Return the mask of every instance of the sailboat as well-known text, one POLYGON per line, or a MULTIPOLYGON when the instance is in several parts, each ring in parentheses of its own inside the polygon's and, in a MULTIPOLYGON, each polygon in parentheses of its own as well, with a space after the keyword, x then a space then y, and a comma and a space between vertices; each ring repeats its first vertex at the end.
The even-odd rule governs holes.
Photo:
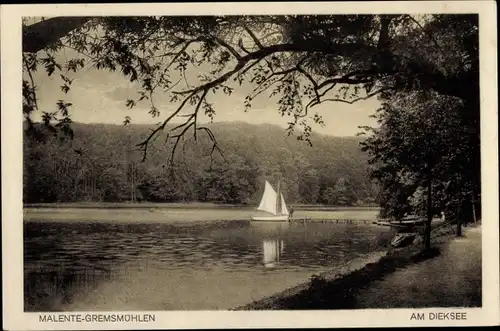
POLYGON ((266 179, 264 192, 260 203, 257 210, 266 212, 270 215, 260 216, 256 216, 252 217, 252 221, 266 221, 270 222, 279 221, 289 221, 289 213, 283 196, 280 190, 280 184, 278 181, 278 186, 277 193, 266 179))

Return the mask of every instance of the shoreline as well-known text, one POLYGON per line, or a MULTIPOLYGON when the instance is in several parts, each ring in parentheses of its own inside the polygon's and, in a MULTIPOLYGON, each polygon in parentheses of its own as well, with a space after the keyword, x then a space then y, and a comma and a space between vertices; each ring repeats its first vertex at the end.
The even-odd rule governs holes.
POLYGON ((434 236, 431 240, 432 246, 430 252, 424 253, 421 240, 417 241, 408 247, 396 249, 392 248, 373 252, 330 270, 314 275, 308 280, 294 287, 269 296, 232 309, 230 310, 268 310, 299 309, 318 309, 323 306, 325 299, 323 295, 326 290, 334 296, 328 296, 329 303, 334 302, 335 307, 329 309, 353 309, 353 296, 356 291, 376 280, 399 269, 439 256, 440 247, 449 242, 455 237, 456 224, 452 224, 434 229, 434 236))
POLYGON ((300 284, 282 291, 244 305, 231 309, 235 311, 242 310, 272 310, 281 309, 275 306, 281 301, 288 298, 291 298, 307 291, 311 286, 313 279, 321 279, 321 281, 331 282, 343 277, 347 276, 363 268, 367 265, 373 264, 379 262, 387 253, 383 251, 375 251, 363 256, 349 261, 341 265, 337 266, 340 269, 326 271, 321 273, 318 275, 312 275, 310 279, 300 284))
MULTIPOLYGON (((88 204, 83 206, 66 204, 62 205, 45 205, 41 207, 27 207, 23 208, 23 221, 52 221, 63 222, 67 221, 118 222, 187 222, 222 221, 226 222, 233 221, 246 221, 250 222, 255 214, 255 207, 247 206, 243 207, 239 206, 216 207, 205 204, 164 204, 160 205, 144 204, 138 207, 131 205, 102 205, 88 204)), ((371 209, 343 208, 345 209, 335 209, 297 210, 289 223, 318 222, 350 223, 359 222, 366 224, 375 221, 379 210, 371 209)))
POLYGON ((79 216, 71 218, 63 214, 58 216, 50 215, 44 215, 36 212, 33 214, 27 215, 23 214, 23 222, 60 222, 64 223, 71 222, 134 222, 173 223, 171 224, 194 223, 223 224, 237 222, 241 222, 259 224, 291 224, 295 225, 306 224, 360 224, 373 226, 377 226, 372 219, 346 219, 342 218, 334 219, 308 218, 304 220, 301 218, 293 219, 287 222, 268 222, 252 221, 251 216, 246 216, 226 218, 222 219, 218 217, 199 219, 200 218, 184 219, 178 218, 172 219, 155 217, 157 218, 143 218, 140 220, 134 217, 129 218, 109 217, 105 218, 101 216, 95 217, 87 217, 79 216))
MULTIPOLYGON (((252 204, 222 204, 207 202, 139 202, 135 203, 129 202, 64 202, 60 203, 57 202, 53 203, 23 203, 23 209, 108 209, 127 209, 131 208, 136 209, 157 209, 170 208, 217 209, 247 209, 252 210, 257 207, 252 204)), ((305 210, 332 211, 355 210, 379 210, 379 206, 330 206, 318 204, 319 205, 292 204, 295 210, 305 210)))

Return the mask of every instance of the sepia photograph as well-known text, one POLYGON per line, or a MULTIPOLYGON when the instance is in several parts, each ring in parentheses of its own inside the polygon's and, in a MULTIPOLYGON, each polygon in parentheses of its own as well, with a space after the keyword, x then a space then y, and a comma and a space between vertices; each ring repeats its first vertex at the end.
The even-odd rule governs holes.
MULTIPOLYGON (((22 243, 18 246, 22 278, 21 313, 36 313, 36 320, 46 328, 59 322, 140 322, 147 327, 160 312, 191 311, 348 311, 410 309, 406 321, 468 322, 467 311, 486 307, 485 291, 499 291, 485 286, 485 225, 495 228, 497 239, 489 244, 498 253, 498 220, 485 210, 485 154, 484 121, 496 121, 496 101, 485 110, 480 59, 481 15, 477 12, 344 13, 333 10, 322 13, 318 4, 316 13, 239 13, 208 11, 204 15, 188 13, 163 14, 96 14, 92 11, 58 15, 27 15, 20 9, 19 82, 19 109, 7 109, 17 117, 8 124, 19 127, 19 198, 22 243), (90 311, 92 315, 70 315, 90 311)), ((497 150, 490 155, 498 177, 497 150)))

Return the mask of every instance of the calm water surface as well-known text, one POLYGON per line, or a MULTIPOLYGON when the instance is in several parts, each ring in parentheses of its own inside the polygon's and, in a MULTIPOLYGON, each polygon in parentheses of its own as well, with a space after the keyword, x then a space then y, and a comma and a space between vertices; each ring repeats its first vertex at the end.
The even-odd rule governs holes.
MULTIPOLYGON (((229 309, 264 297, 304 282, 311 276, 378 249, 392 237, 388 229, 359 222, 348 224, 330 224, 312 223, 306 224, 252 223, 242 220, 229 221, 177 222, 137 218, 133 221, 97 220, 93 219, 76 221, 71 216, 65 221, 60 214, 52 220, 30 217, 25 215, 24 231, 25 293, 25 311, 87 310, 182 310, 229 309)), ((373 215, 358 215, 359 219, 367 219, 373 215)), ((205 211, 208 219, 212 219, 209 211, 205 211)))

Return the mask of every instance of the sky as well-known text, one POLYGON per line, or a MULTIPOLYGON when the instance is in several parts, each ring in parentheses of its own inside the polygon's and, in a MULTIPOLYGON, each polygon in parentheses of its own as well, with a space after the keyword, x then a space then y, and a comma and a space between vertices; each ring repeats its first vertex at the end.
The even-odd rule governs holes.
MULTIPOLYGON (((42 111, 56 111, 56 102, 60 99, 73 104, 69 111, 74 122, 89 123, 103 123, 122 124, 125 116, 130 116, 133 124, 155 124, 163 120, 177 107, 178 103, 170 104, 167 95, 155 93, 155 103, 161 115, 153 119, 149 113, 149 103, 144 102, 132 109, 128 109, 125 104, 126 99, 138 97, 137 88, 119 73, 87 69, 71 75, 74 80, 71 86, 71 90, 65 95, 60 88, 62 82, 58 74, 48 77, 43 70, 36 71, 34 78, 37 89, 38 103, 40 110, 33 118, 38 119, 42 111)), ((215 113, 214 122, 241 121, 253 124, 270 123, 286 128, 291 118, 278 113, 278 106, 275 99, 270 99, 268 95, 263 94, 252 102, 252 107, 248 112, 244 112, 243 102, 245 97, 251 90, 247 85, 235 90, 230 97, 221 92, 208 96, 214 104, 215 113)), ((367 125, 372 126, 376 125, 375 119, 369 117, 380 105, 376 98, 359 101, 353 104, 334 102, 325 103, 312 108, 311 113, 318 112, 323 118, 325 126, 313 125, 313 132, 336 136, 353 136, 360 131, 357 127, 367 125)), ((203 115, 200 119, 201 122, 208 122, 208 118, 203 115)))
MULTIPOLYGON (((52 112, 56 110, 56 102, 61 99, 74 105, 69 109, 73 121, 83 123, 101 123, 122 124, 126 116, 130 116, 132 123, 154 125, 165 119, 172 112, 177 108, 178 103, 170 103, 167 93, 156 92, 154 96, 156 106, 160 112, 160 116, 154 118, 148 113, 150 105, 147 101, 139 104, 132 109, 128 109, 125 104, 127 99, 138 99, 137 86, 129 82, 121 73, 98 70, 87 67, 77 72, 68 74, 70 78, 74 79, 68 94, 64 94, 61 90, 62 81, 58 72, 49 77, 41 67, 33 76, 37 90, 38 103, 40 111, 33 115, 33 120, 39 120, 42 111, 52 112)), ((209 94, 208 99, 212 102, 216 113, 213 122, 241 121, 253 124, 270 123, 286 128, 288 123, 292 118, 286 116, 282 117, 278 110, 277 98, 271 99, 265 92, 252 101, 252 107, 248 112, 244 112, 243 102, 245 98, 253 88, 249 83, 236 87, 231 96, 226 95, 221 91, 215 94, 209 94)), ((318 133, 335 136, 354 136, 361 131, 357 126, 376 126, 376 120, 370 117, 380 105, 376 97, 370 99, 359 101, 353 104, 334 102, 323 103, 311 109, 310 114, 319 113, 326 124, 322 127, 311 122, 313 131, 318 133)), ((75 56, 74 52, 66 48, 57 57, 60 62, 64 63, 75 56)), ((209 122, 208 118, 204 115, 199 117, 199 122, 209 122)), ((186 120, 180 117, 177 121, 186 120)))

